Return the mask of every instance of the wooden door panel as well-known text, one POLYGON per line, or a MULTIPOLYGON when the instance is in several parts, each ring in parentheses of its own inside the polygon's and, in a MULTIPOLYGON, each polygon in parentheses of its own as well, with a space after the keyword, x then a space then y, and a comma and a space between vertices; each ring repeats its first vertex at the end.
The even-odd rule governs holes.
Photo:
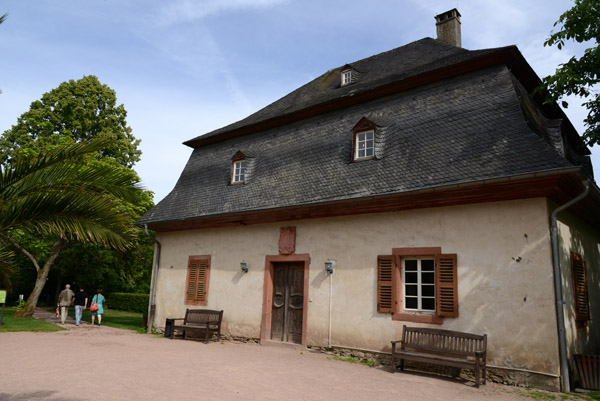
POLYGON ((304 267, 303 263, 274 263, 273 304, 271 319, 271 339, 279 341, 298 343, 302 343, 302 329, 304 298, 304 267))

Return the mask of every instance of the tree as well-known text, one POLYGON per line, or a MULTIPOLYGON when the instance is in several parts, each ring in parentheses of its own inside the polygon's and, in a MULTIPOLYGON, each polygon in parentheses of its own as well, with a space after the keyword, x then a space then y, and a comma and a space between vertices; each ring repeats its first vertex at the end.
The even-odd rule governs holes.
MULTIPOLYGON (((98 138, 105 145, 93 151, 80 154, 77 163, 70 168, 83 171, 98 169, 116 172, 133 183, 139 183, 140 179, 132 168, 142 152, 137 149, 139 142, 131 133, 131 128, 127 126, 124 105, 117 105, 115 92, 93 76, 86 76, 78 80, 71 80, 44 94, 41 99, 32 103, 30 109, 19 117, 16 125, 5 131, 0 140, 0 162, 4 167, 23 158, 33 158, 64 147, 98 138)), ((80 241, 76 238, 67 238, 51 233, 42 236, 35 230, 14 230, 2 238, 20 252, 19 266, 24 266, 23 257, 35 268, 38 276, 43 266, 57 266, 53 269, 57 284, 64 278, 82 277, 76 271, 81 268, 81 255, 87 252, 94 253, 96 263, 99 257, 103 258, 94 271, 120 269, 131 272, 131 277, 141 277, 140 271, 150 270, 152 261, 148 251, 142 253, 138 252, 136 245, 141 245, 144 249, 152 246, 139 234, 139 230, 130 226, 127 235, 134 245, 128 250, 106 250, 99 248, 95 241, 80 241), (66 245, 77 247, 77 252, 70 252, 66 245), (58 255, 66 250, 66 255, 57 260, 58 255), (138 259, 126 257, 131 254, 138 255, 138 259), (123 269, 123 261, 131 264, 123 269)), ((138 190, 135 199, 119 199, 117 205, 119 210, 130 217, 130 223, 139 217, 153 205, 151 192, 138 190)), ((32 313, 41 291, 36 284, 25 308, 32 313)))
POLYGON ((75 240, 86 243, 96 243, 125 250, 131 243, 131 217, 121 209, 121 201, 136 202, 139 195, 139 189, 129 174, 124 174, 123 170, 110 165, 80 165, 81 157, 104 148, 110 140, 104 139, 91 142, 67 145, 49 151, 42 155, 20 157, 9 161, 2 166, 0 177, 0 238, 28 256, 38 272, 35 286, 21 314, 28 317, 32 314, 53 262, 69 240, 75 240), (16 239, 20 232, 53 235, 55 239, 49 257, 42 267, 33 256, 16 239))
MULTIPOLYGON (((584 55, 579 58, 573 57, 567 62, 559 66, 554 74, 544 78, 538 91, 546 90, 546 103, 556 102, 566 95, 576 95, 587 100, 583 104, 588 110, 588 116, 584 121, 586 128, 583 138, 587 145, 600 144, 600 96, 596 86, 600 81, 600 49, 598 45, 600 34, 600 2, 596 0, 574 0, 575 4, 572 8, 562 14, 554 26, 560 25, 560 30, 555 33, 553 31, 543 46, 556 46, 560 49, 564 48, 566 40, 574 40, 580 43, 591 42, 592 46, 585 50, 584 55)), ((563 100, 562 105, 567 109, 568 103, 563 100)))
POLYGON ((118 105, 115 91, 99 82, 97 77, 90 75, 77 80, 71 80, 44 94, 40 100, 35 101, 30 105, 30 109, 19 117, 16 125, 5 131, 0 141, 0 148, 4 152, 0 157, 0 163, 22 154, 30 155, 46 151, 50 147, 97 138, 110 138, 111 142, 100 152, 101 158, 110 159, 130 169, 139 160, 141 152, 137 147, 140 141, 133 136, 126 120, 127 113, 123 105, 118 105))

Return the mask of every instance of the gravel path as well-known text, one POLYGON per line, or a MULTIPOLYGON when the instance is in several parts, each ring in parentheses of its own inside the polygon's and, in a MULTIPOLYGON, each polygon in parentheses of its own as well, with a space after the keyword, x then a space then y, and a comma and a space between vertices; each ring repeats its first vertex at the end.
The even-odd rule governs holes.
MULTIPOLYGON (((373 368, 334 360, 329 356, 316 351, 233 342, 208 343, 167 339, 104 326, 92 326, 86 323, 77 328, 71 318, 64 327, 68 330, 51 333, 0 333, 0 401, 33 400, 132 400, 370 400, 495 400, 510 401, 531 399, 519 395, 517 389, 492 383, 476 389, 474 383, 414 372, 391 374, 387 368, 373 368)), ((54 315, 40 309, 34 316, 57 323, 54 315)))

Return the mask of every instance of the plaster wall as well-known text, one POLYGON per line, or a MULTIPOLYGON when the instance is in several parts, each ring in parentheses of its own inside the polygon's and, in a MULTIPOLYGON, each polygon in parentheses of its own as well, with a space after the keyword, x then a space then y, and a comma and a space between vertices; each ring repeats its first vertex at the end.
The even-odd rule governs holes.
POLYGON ((163 244, 158 276, 155 326, 162 327, 167 317, 183 317, 187 262, 189 255, 212 255, 207 309, 224 309, 224 332, 236 336, 260 338, 265 260, 265 255, 278 255, 279 227, 296 226, 296 254, 310 254, 307 340, 309 345, 326 346, 328 341, 329 305, 329 279, 323 266, 327 259, 337 260, 337 270, 333 276, 332 307, 332 345, 388 352, 391 340, 400 338, 403 324, 420 325, 392 320, 390 314, 378 313, 376 304, 377 272, 377 255, 390 255, 395 247, 441 247, 443 253, 457 253, 458 259, 459 318, 444 318, 443 324, 431 327, 488 334, 488 364, 558 374, 559 369, 547 202, 544 198, 299 221, 226 228, 157 233, 157 238, 163 244), (243 274, 240 269, 241 260, 249 263, 249 273, 243 274))
POLYGON ((598 307, 600 299, 600 232, 567 212, 562 212, 558 219, 559 245, 559 254, 563 287, 563 292, 565 324, 569 361, 573 364, 572 354, 600 354, 600 308, 598 307), (575 316, 573 281, 570 256, 570 251, 581 255, 586 265, 587 286, 590 311, 590 319, 584 327, 577 328, 575 316))

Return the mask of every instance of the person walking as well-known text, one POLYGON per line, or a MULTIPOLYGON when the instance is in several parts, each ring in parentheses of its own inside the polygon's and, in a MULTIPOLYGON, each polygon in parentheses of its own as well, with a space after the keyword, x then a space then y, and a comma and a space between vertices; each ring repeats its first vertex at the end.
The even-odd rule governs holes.
POLYGON ((69 306, 73 303, 74 299, 74 292, 70 289, 70 285, 66 283, 65 289, 60 292, 58 299, 58 303, 60 306, 60 312, 61 324, 65 324, 68 312, 69 306))
POLYGON ((88 300, 88 294, 85 292, 83 287, 80 287, 78 292, 75 295, 75 314, 76 326, 79 326, 82 317, 82 313, 86 308, 88 300))
MULTIPOLYGON (((98 289, 96 295, 92 298, 92 302, 91 306, 97 305, 98 309, 97 310, 92 312, 91 323, 93 326, 96 315, 98 318, 98 325, 101 325, 101 319, 103 312, 103 303, 105 302, 105 298, 102 294, 102 289, 98 289)), ((90 310, 92 310, 92 307, 90 307, 90 310)))

